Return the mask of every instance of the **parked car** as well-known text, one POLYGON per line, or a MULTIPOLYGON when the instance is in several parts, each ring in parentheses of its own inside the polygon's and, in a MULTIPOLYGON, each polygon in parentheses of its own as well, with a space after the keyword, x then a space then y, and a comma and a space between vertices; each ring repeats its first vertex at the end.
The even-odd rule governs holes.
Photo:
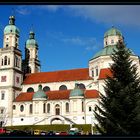
POLYGON ((64 131, 62 132, 60 132, 59 135, 68 135, 68 133, 64 131))
POLYGON ((32 134, 36 135, 40 135, 41 130, 34 130, 34 133, 32 134))
POLYGON ((14 130, 8 135, 13 136, 27 136, 29 134, 25 132, 26 131, 18 130, 14 130))
POLYGON ((4 127, 0 128, 0 134, 2 134, 6 133, 6 128, 2 128, 4 127))
POLYGON ((59 135, 61 133, 59 132, 55 132, 55 135, 59 135))
POLYGON ((47 135, 47 132, 46 131, 42 131, 41 130, 40 135, 47 135))
POLYGON ((71 128, 69 132, 69 135, 80 135, 80 132, 78 128, 71 128))
POLYGON ((46 134, 49 135, 54 135, 56 134, 52 131, 50 131, 46 134))

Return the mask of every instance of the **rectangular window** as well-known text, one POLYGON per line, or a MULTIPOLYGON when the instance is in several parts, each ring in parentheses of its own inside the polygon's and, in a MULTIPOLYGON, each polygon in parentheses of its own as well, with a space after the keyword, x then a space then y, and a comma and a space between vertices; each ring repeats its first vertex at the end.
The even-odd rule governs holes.
POLYGON ((1 82, 6 82, 6 76, 1 76, 1 82))

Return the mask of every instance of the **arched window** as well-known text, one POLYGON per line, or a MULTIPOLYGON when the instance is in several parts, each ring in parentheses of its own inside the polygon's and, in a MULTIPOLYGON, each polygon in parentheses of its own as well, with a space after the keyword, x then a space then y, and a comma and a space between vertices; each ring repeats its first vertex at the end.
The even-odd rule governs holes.
POLYGON ((85 85, 82 83, 81 83, 78 85, 80 89, 86 89, 85 85))
POLYGON ((92 72, 92 77, 94 77, 94 70, 90 71, 92 72))
POLYGON ((46 86, 43 88, 44 93, 45 92, 50 91, 50 87, 46 86))
POLYGON ((98 76, 98 67, 96 67, 96 76, 98 76))
POLYGON ((8 65, 10 65, 10 58, 8 58, 8 65))
POLYGON ((46 113, 46 104, 44 102, 43 107, 43 113, 46 113))
POLYGON ((3 67, 3 58, 1 64, 3 67))
POLYGON ((5 96, 5 93, 2 93, 1 96, 1 100, 4 100, 5 96))
POLYGON ((34 89, 31 87, 27 89, 27 92, 34 92, 34 89))
POLYGON ((92 110, 91 106, 89 106, 89 112, 93 111, 92 110))
POLYGON ((32 113, 33 111, 33 106, 34 105, 30 104, 29 109, 29 113, 32 113))
POLYGON ((57 104, 55 107, 55 115, 60 115, 60 106, 57 104))
POLYGON ((69 112, 69 103, 66 103, 66 112, 69 112))
POLYGON ((82 112, 84 112, 84 102, 82 100, 82 112))
POLYGON ((19 57, 15 56, 15 65, 17 68, 18 64, 18 58, 19 57))
POLYGON ((59 88, 59 90, 67 90, 67 87, 65 85, 61 85, 59 88))
POLYGON ((47 113, 50 113, 50 104, 48 102, 47 107, 47 113))
POLYGON ((27 73, 31 73, 31 69, 28 65, 27 68, 27 73))
POLYGON ((16 105, 13 105, 13 110, 17 109, 16 108, 16 105))
POLYGON ((7 65, 7 56, 5 56, 4 59, 4 65, 7 65))
POLYGON ((24 110, 24 106, 22 104, 20 107, 20 111, 23 112, 24 110))

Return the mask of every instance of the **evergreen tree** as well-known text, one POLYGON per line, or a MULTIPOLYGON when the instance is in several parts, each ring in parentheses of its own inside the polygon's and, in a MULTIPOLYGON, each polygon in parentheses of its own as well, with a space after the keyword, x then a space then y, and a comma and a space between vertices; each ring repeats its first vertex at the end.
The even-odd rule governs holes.
POLYGON ((133 60, 131 58, 130 60, 131 50, 127 49, 125 44, 121 42, 119 42, 116 49, 111 57, 114 63, 110 66, 111 71, 113 76, 111 77, 107 77, 104 88, 105 92, 106 95, 100 94, 99 107, 97 104, 97 108, 98 112, 94 111, 95 117, 99 123, 98 125, 95 124, 97 128, 102 134, 111 135, 140 135, 140 78, 138 77, 137 68, 135 64, 132 64, 133 60))

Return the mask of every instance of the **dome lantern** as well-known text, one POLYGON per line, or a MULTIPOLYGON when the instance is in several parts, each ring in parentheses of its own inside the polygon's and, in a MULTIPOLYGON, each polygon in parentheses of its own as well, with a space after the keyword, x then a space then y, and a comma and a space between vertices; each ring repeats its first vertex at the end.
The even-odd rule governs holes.
POLYGON ((9 25, 15 25, 15 17, 14 16, 10 16, 9 19, 9 25))

